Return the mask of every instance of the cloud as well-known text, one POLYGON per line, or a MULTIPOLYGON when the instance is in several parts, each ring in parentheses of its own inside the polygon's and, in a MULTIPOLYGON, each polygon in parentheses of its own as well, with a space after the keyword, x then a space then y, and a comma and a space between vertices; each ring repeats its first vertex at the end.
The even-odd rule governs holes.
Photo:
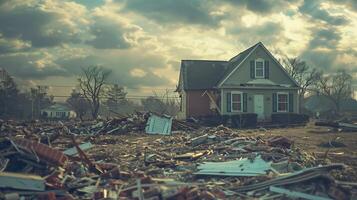
POLYGON ((312 64, 316 68, 324 70, 326 72, 331 71, 333 65, 334 66, 336 64, 335 61, 337 57, 337 53, 335 52, 323 50, 319 50, 307 49, 300 55, 300 57, 312 64))
POLYGON ((330 28, 326 28, 318 29, 313 32, 313 39, 310 41, 309 48, 313 49, 321 47, 322 48, 326 48, 332 50, 336 50, 336 48, 341 38, 340 34, 338 30, 331 27, 330 28))
POLYGON ((4 67, 13 75, 25 80, 52 84, 51 80, 65 80, 63 84, 75 83, 76 79, 81 73, 81 67, 92 65, 100 65, 112 71, 110 81, 128 87, 173 87, 177 82, 181 59, 219 59, 226 60, 259 41, 263 42, 274 54, 294 56, 301 55, 302 58, 320 68, 330 72, 344 67, 352 70, 357 69, 356 51, 354 39, 356 33, 357 15, 353 0, 330 1, 256 0, 100 0, 93 2, 82 0, 63 0, 0 0, 0 67, 4 67))
POLYGON ((357 1, 355 0, 328 0, 331 2, 337 4, 345 5, 348 8, 352 10, 357 11, 357 1))
POLYGON ((124 34, 125 34, 125 29, 119 24, 108 19, 98 18, 92 26, 90 32, 96 37, 92 40, 87 41, 87 44, 91 45, 94 47, 98 49, 114 49, 116 48, 121 49, 125 49, 130 47, 131 45, 126 38, 124 34))
POLYGON ((130 18, 124 15, 120 8, 120 5, 116 4, 112 2, 108 1, 107 3, 100 7, 93 9, 92 13, 92 22, 89 28, 90 39, 86 41, 86 44, 90 45, 97 49, 128 49, 132 47, 136 46, 149 38, 140 26, 134 24, 130 18))
POLYGON ((312 33, 312 38, 309 43, 306 49, 301 53, 301 58, 305 59, 311 63, 316 67, 325 71, 325 72, 329 72, 344 68, 347 66, 342 63, 338 58, 345 53, 339 48, 339 44, 342 38, 340 31, 334 27, 330 26, 326 27, 318 28, 314 29, 312 33))
POLYGON ((85 7, 75 3, 66 1, 60 2, 53 0, 37 1, 7 1, 0 5, 0 32, 4 38, 15 38, 31 42, 32 47, 50 47, 59 45, 65 43, 79 43, 81 39, 81 34, 82 30, 81 25, 85 25, 87 23, 85 15, 86 11, 85 7))
POLYGON ((210 1, 204 0, 197 1, 187 0, 128 0, 125 3, 125 9, 135 12, 159 23, 169 24, 176 23, 191 24, 195 24, 211 26, 216 26, 221 18, 222 16, 211 14, 214 9, 210 6, 210 1))
POLYGON ((256 25, 248 27, 243 26, 245 25, 237 26, 233 26, 232 28, 228 29, 228 32, 238 38, 244 38, 246 39, 239 41, 242 43, 247 46, 252 45, 260 41, 261 41, 265 44, 272 44, 277 42, 277 41, 282 39, 281 35, 284 29, 281 25, 281 24, 274 22, 267 22, 260 25, 256 25))
POLYGON ((55 63, 52 55, 46 52, 35 52, 27 53, 29 52, 21 53, 14 53, 10 54, 0 55, 0 66, 8 71, 12 75, 18 78, 27 80, 32 79, 42 79, 46 78, 50 76, 68 76, 69 74, 60 66, 55 63))
POLYGON ((254 12, 258 14, 262 14, 263 15, 272 13, 278 11, 278 12, 282 10, 281 9, 287 6, 290 1, 282 0, 235 0, 224 0, 224 1, 229 3, 234 6, 239 7, 241 7, 250 11, 254 12))
POLYGON ((32 45, 28 42, 27 42, 17 39, 10 39, 2 38, 0 35, 0 54, 8 53, 19 52, 27 50, 29 50, 31 46, 32 45))
POLYGON ((326 10, 321 7, 321 1, 317 0, 304 0, 303 4, 299 7, 299 11, 302 13, 310 16, 312 20, 318 20, 323 21, 329 24, 334 25, 346 25, 349 21, 344 16, 340 15, 332 15, 326 10))
POLYGON ((167 65, 165 57, 158 55, 149 53, 145 54, 141 53, 142 49, 132 49, 127 51, 117 50, 112 50, 108 55, 108 51, 102 52, 104 50, 98 50, 85 57, 71 58, 72 59, 61 58, 55 62, 63 68, 69 73, 78 76, 82 73, 81 69, 93 65, 100 65, 112 72, 108 81, 129 87, 144 86, 157 86, 164 85, 169 83, 169 77, 164 76, 160 77, 152 72, 153 70, 163 68, 167 65), (133 74, 133 70, 140 73, 140 77, 138 74, 133 74))

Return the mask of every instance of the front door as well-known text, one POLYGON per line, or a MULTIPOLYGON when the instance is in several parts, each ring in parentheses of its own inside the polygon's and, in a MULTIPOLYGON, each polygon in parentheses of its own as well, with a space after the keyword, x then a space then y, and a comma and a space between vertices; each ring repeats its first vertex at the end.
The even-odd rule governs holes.
POLYGON ((254 114, 255 112, 258 116, 258 119, 262 120, 263 118, 264 120, 264 96, 262 95, 254 95, 254 114))

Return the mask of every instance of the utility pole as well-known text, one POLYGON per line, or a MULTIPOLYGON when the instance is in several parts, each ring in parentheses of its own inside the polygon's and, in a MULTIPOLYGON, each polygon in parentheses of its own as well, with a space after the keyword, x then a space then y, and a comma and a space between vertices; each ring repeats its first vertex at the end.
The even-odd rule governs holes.
POLYGON ((35 88, 31 88, 31 120, 35 119, 34 118, 34 101, 37 96, 37 89, 35 88))

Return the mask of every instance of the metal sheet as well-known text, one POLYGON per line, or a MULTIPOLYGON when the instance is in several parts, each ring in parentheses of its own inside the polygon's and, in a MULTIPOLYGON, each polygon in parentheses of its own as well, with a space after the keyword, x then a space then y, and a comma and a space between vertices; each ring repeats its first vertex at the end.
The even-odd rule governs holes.
POLYGON ((308 194, 296 191, 294 191, 286 189, 273 186, 270 186, 269 189, 270 191, 287 195, 288 197, 301 198, 311 200, 333 200, 330 198, 324 197, 308 194))
POLYGON ((206 162, 198 166, 199 171, 194 174, 202 175, 206 175, 229 176, 255 176, 266 175, 267 171, 271 170, 271 163, 265 161, 259 156, 252 160, 246 158, 238 160, 225 162, 206 162))
POLYGON ((152 115, 148 120, 146 126, 146 133, 151 134, 156 134, 169 135, 171 134, 172 118, 170 117, 163 116, 163 117, 155 115, 152 115))
POLYGON ((40 191, 44 191, 45 189, 45 183, 43 179, 39 176, 20 174, 16 173, 0 172, 0 188, 8 188, 25 190, 40 191))
MULTIPOLYGON (((64 151, 63 153, 66 155, 73 156, 77 154, 78 154, 76 147, 71 147, 73 148, 70 148, 64 151)), ((82 151, 89 149, 93 147, 95 145, 92 145, 89 141, 88 143, 84 143, 80 145, 79 144, 80 149, 84 150, 82 151)))

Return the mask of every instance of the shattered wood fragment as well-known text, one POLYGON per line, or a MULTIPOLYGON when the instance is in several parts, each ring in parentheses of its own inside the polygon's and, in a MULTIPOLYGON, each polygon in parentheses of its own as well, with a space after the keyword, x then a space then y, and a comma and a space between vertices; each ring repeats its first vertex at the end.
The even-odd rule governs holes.
POLYGON ((87 156, 82 150, 79 146, 75 139, 73 135, 72 134, 71 139, 72 141, 74 146, 75 146, 80 157, 83 163, 87 165, 90 170, 98 174, 102 174, 103 172, 101 168, 100 170, 100 167, 91 161, 87 156))
POLYGON ((46 161, 55 165, 65 166, 66 165, 68 161, 68 157, 61 152, 61 151, 51 148, 49 146, 40 143, 25 139, 18 139, 17 141, 16 139, 16 144, 26 149, 30 152, 32 152, 32 151, 37 154, 41 160, 42 158, 45 162, 46 161))
POLYGON ((285 137, 281 136, 277 136, 275 137, 274 137, 268 140, 268 144, 271 146, 277 147, 290 148, 293 143, 294 142, 289 139, 285 137))
POLYGON ((195 152, 191 152, 183 154, 182 154, 175 156, 175 159, 181 159, 186 160, 184 159, 190 160, 194 160, 199 158, 205 155, 212 153, 212 152, 208 150, 204 150, 204 151, 195 152))
POLYGON ((206 142, 208 138, 208 134, 204 134, 206 135, 199 136, 191 139, 190 141, 192 145, 193 146, 197 146, 206 142))
POLYGON ((122 171, 120 171, 119 167, 116 167, 111 170, 100 175, 103 178, 111 178, 115 179, 128 180, 132 177, 130 173, 122 171))
MULTIPOLYGON (((296 147, 285 129, 273 130, 263 134, 258 131, 264 129, 239 130, 226 127, 222 125, 215 127, 200 127, 197 119, 189 122, 172 119, 172 132, 171 136, 149 135, 145 134, 145 126, 149 117, 149 113, 134 113, 136 114, 115 118, 81 122, 69 121, 59 124, 55 122, 50 123, 37 121, 29 123, 9 122, 0 122, 2 131, 4 127, 12 133, 7 135, 16 138, 24 137, 31 141, 39 140, 50 143, 52 147, 46 146, 52 150, 65 149, 62 153, 68 157, 67 164, 62 167, 40 153, 34 144, 29 147, 17 144, 6 138, 0 139, 0 169, 2 165, 5 172, 23 172, 40 175, 44 181, 45 191, 39 191, 1 188, 5 195, 15 191, 19 198, 50 199, 138 199, 141 190, 144 199, 154 200, 167 199, 245 199, 284 198, 283 194, 269 191, 270 186, 276 187, 320 197, 328 197, 334 199, 355 199, 356 189, 355 183, 349 182, 339 182, 330 176, 336 177, 340 180, 352 181, 355 175, 353 169, 348 168, 344 170, 336 164, 320 167, 313 167, 330 161, 315 158, 314 152, 304 151, 298 141, 296 147), (64 133, 64 131, 75 138, 65 137, 59 137, 54 140, 50 138, 57 133, 64 133), (281 136, 273 136, 278 132, 282 132, 281 136), (140 179, 140 187, 136 184, 140 179)), ((322 153, 337 159, 349 159, 352 163, 355 158, 350 156, 342 147, 336 154, 327 151, 322 153)), ((347 146, 351 145, 346 141, 347 146)))

